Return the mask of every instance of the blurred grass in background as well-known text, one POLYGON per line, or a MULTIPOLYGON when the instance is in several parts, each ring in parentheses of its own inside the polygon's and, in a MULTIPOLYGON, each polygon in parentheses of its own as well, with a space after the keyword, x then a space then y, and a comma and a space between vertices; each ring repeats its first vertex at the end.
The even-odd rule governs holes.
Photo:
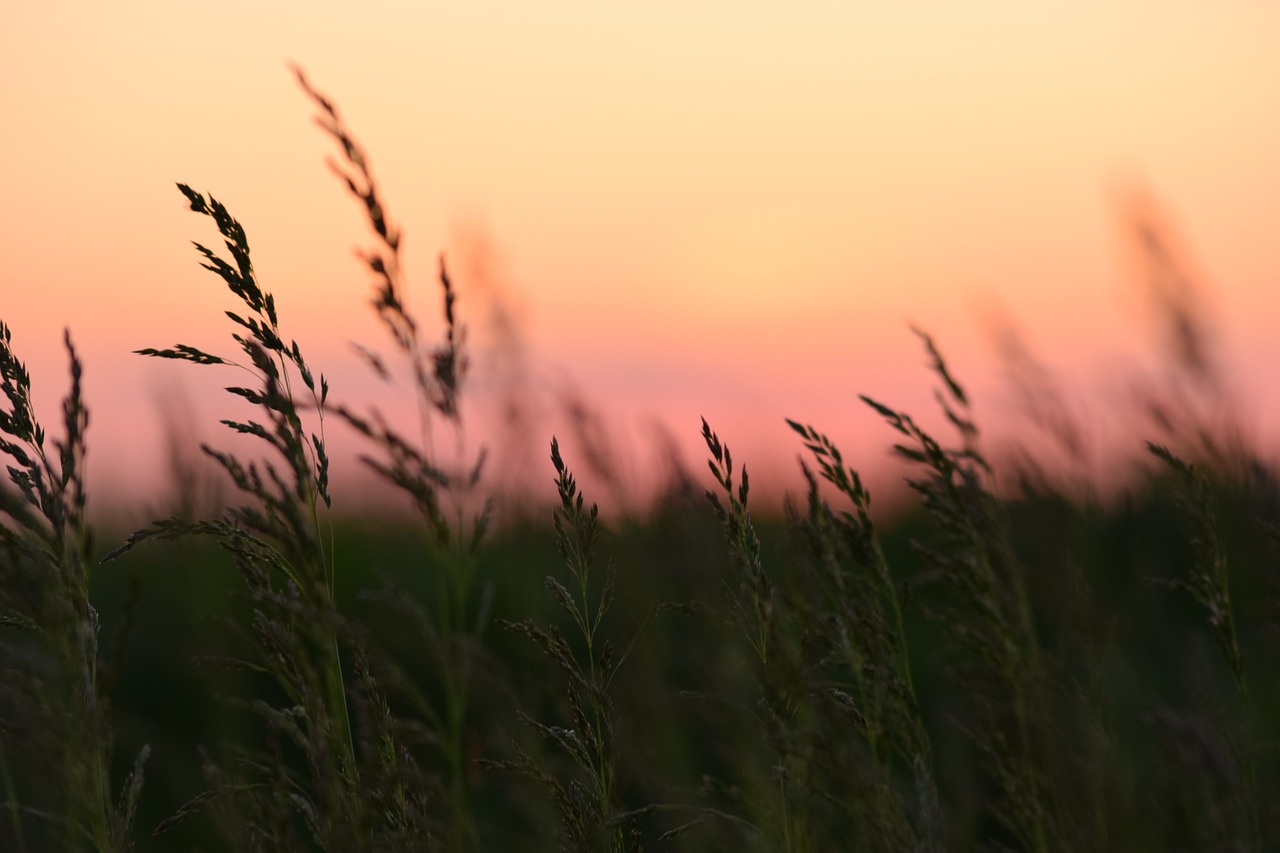
MULTIPOLYGON (((1007 503, 1016 550, 1033 572, 1029 588, 1045 649, 1099 709, 1095 744, 1069 744, 1048 762, 1098 761, 1084 773, 1100 777, 1096 803, 1109 849, 1222 849, 1208 818, 1241 796, 1236 744, 1221 732, 1220 720, 1238 720, 1229 673, 1218 658, 1203 610, 1164 584, 1190 576, 1193 558, 1185 518, 1170 492, 1177 484, 1160 477, 1113 508, 1080 508, 1052 495, 1007 503)), ((693 496, 674 497, 646 523, 621 522, 602 545, 618 576, 618 610, 604 631, 620 647, 660 602, 688 604, 687 611, 666 611, 647 632, 617 694, 621 788, 630 809, 671 802, 685 811, 644 817, 647 840, 699 816, 700 806, 733 812, 733 789, 754 775, 766 774, 748 653, 723 611, 734 571, 713 515, 693 496)), ((159 824, 204 787, 199 746, 217 753, 219 741, 254 737, 254 722, 230 700, 271 691, 260 679, 192 661, 235 653, 232 625, 244 620, 236 570, 216 548, 197 541, 139 549, 97 575, 91 591, 108 638, 122 622, 132 599, 132 627, 111 708, 118 746, 113 778, 121 779, 144 742, 152 748, 138 822, 144 830, 159 824)), ((955 626, 929 619, 925 612, 945 606, 946 590, 920 582, 907 613, 919 702, 931 732, 949 847, 968 850, 995 841, 1016 846, 992 818, 999 787, 969 734, 982 713, 961 673, 966 659, 955 626)), ((1280 617, 1276 547, 1254 519, 1276 517, 1275 493, 1224 489, 1216 494, 1239 614, 1242 646, 1251 670, 1253 737, 1262 745, 1280 738, 1280 698, 1273 656, 1280 617)), ((485 633, 497 662, 467 730, 473 758, 508 758, 513 741, 554 765, 556 760, 517 718, 516 709, 563 712, 552 665, 521 637, 493 627, 485 633)), ((342 610, 370 618, 386 651, 412 666, 418 654, 412 631, 382 616, 357 593, 390 577, 401 589, 426 597, 429 572, 418 530, 351 521, 337 526, 335 551, 359 557, 360 572, 349 573, 338 594, 342 610)), ((477 575, 494 589, 493 619, 563 621, 543 589, 543 578, 560 568, 550 525, 532 525, 497 533, 482 552, 477 575)), ((471 777, 483 849, 556 849, 556 817, 540 786, 513 774, 483 769, 478 762, 471 777)), ((928 564, 911 545, 936 535, 918 512, 895 521, 884 533, 885 556, 902 579, 927 575, 928 564)), ((670 843, 680 849, 768 846, 733 820, 704 816, 703 822, 670 843)), ((154 841, 141 832, 139 849, 218 849, 209 816, 195 815, 154 841)), ((783 521, 758 521, 766 567, 784 578, 800 547, 783 521)), ((1257 795, 1264 808, 1273 808, 1280 771, 1274 749, 1262 750, 1257 795)), ((825 849, 843 849, 841 839, 829 837, 825 849)), ((849 848, 878 847, 848 838, 849 848)))

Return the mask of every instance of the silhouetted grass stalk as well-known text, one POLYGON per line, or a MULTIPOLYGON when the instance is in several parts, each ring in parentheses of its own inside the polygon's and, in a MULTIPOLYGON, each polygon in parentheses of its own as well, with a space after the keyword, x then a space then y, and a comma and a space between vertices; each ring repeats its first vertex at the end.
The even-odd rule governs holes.
POLYGON ((168 349, 143 349, 139 354, 205 365, 228 365, 245 370, 257 379, 259 388, 227 387, 228 393, 248 401, 265 415, 267 422, 222 420, 231 431, 256 437, 270 446, 288 473, 284 476, 273 461, 242 463, 234 455, 203 447, 253 503, 229 510, 224 520, 194 522, 170 517, 137 532, 107 559, 112 559, 145 539, 209 534, 236 558, 258 607, 253 628, 265 658, 263 669, 273 673, 292 701, 309 712, 299 726, 285 714, 261 706, 267 725, 281 727, 311 755, 316 795, 324 800, 321 819, 324 834, 335 842, 360 828, 343 824, 356 821, 359 805, 358 765, 340 647, 336 590, 336 557, 321 522, 319 504, 329 505, 328 464, 323 435, 323 414, 329 387, 323 376, 317 381, 296 343, 283 338, 273 295, 261 289, 254 274, 246 232, 220 202, 179 184, 192 210, 213 219, 231 257, 230 263, 197 242, 206 269, 216 273, 251 313, 224 312, 238 330, 231 335, 249 361, 245 364, 180 344, 168 349), (317 433, 305 430, 293 388, 294 371, 306 387, 317 422, 317 433), (319 652, 315 665, 324 699, 312 695, 312 663, 305 658, 319 652), (299 619, 307 622, 305 639, 299 632, 299 619), (283 597, 277 580, 288 587, 283 597))
POLYGON ((817 462, 820 474, 848 500, 853 511, 834 512, 820 496, 816 479, 806 464, 800 463, 809 486, 808 517, 800 526, 807 528, 823 569, 821 585, 809 606, 817 615, 815 628, 853 674, 855 696, 845 695, 842 683, 820 685, 839 702, 854 713, 878 771, 873 811, 907 812, 901 800, 893 791, 894 756, 903 757, 912 772, 917 806, 915 837, 900 842, 921 850, 941 849, 944 841, 940 801, 934 777, 932 746, 917 697, 903 612, 912 590, 906 583, 895 585, 870 513, 870 495, 857 472, 845 465, 841 452, 827 436, 810 426, 787 420, 817 462), (848 561, 839 559, 843 548, 848 561))
POLYGON ((618 853, 639 849, 637 837, 628 838, 623 825, 648 809, 624 812, 618 789, 617 719, 611 694, 617 674, 635 649, 635 639, 619 654, 610 641, 601 637, 603 622, 616 597, 613 567, 607 566, 602 581, 594 581, 594 566, 600 534, 599 512, 596 503, 587 507, 574 477, 562 459, 557 439, 552 438, 551 451, 560 506, 553 516, 558 552, 573 582, 573 591, 553 575, 545 578, 545 586, 560 609, 568 616, 579 639, 571 641, 554 623, 542 624, 530 619, 505 625, 533 640, 564 675, 572 728, 542 722, 521 711, 522 718, 569 759, 576 772, 565 775, 542 768, 529 753, 517 747, 517 760, 489 762, 494 768, 515 770, 547 786, 560 816, 566 849, 581 851, 605 850, 618 853))
POLYGON ((1253 843, 1260 850, 1262 844, 1257 789, 1257 749, 1252 718, 1253 705, 1246 675, 1244 655, 1240 647, 1226 555, 1219 533, 1219 523, 1212 505, 1210 485, 1203 472, 1162 445, 1147 441, 1147 448, 1151 454, 1162 461, 1181 481, 1183 491, 1177 498, 1193 529, 1192 546, 1195 557, 1189 579, 1170 581, 1171 586, 1184 591, 1206 610, 1213 637, 1228 666, 1236 692, 1243 732, 1244 744, 1225 732, 1228 742, 1234 744, 1234 757, 1241 767, 1246 781, 1246 796, 1253 843))
POLYGON ((809 808, 803 803, 813 766, 812 715, 800 674, 805 666, 793 649, 787 648, 787 636, 793 625, 785 624, 784 603, 762 562, 761 545, 748 508, 751 481, 744 466, 735 485, 733 455, 703 418, 702 435, 711 456, 707 464, 723 496, 710 489, 704 492, 721 524, 735 564, 743 575, 731 592, 731 606, 754 654, 755 674, 764 719, 765 739, 769 750, 771 783, 777 789, 759 808, 768 825, 760 828, 771 841, 787 851, 814 850, 816 841, 809 808))
POLYGON ((924 506, 941 525, 952 549, 945 553, 933 552, 929 555, 958 594, 968 613, 955 617, 962 636, 999 681, 1006 697, 993 697, 994 708, 1009 704, 1015 740, 1011 745, 995 722, 985 733, 984 749, 993 759, 1009 808, 999 812, 1022 842, 1035 852, 1061 848, 1055 833, 1032 734, 1039 706, 1030 693, 1044 690, 1046 677, 1023 573, 1008 545, 998 502, 985 483, 992 468, 977 448, 978 430, 969 413, 967 394, 950 373, 931 337, 915 329, 924 344, 934 371, 944 386, 936 397, 948 421, 960 432, 961 447, 947 450, 909 417, 865 396, 860 397, 909 442, 895 445, 895 453, 924 469, 923 478, 907 478, 908 485, 921 496, 924 506))
MULTIPOLYGON (((442 258, 439 265, 445 340, 434 346, 424 343, 418 324, 406 306, 400 255, 402 233, 388 218, 366 155, 342 121, 334 104, 312 86, 301 70, 295 67, 297 81, 319 110, 316 123, 341 147, 342 163, 330 160, 330 167, 364 209, 377 245, 358 254, 374 277, 375 293, 372 303, 400 356, 407 362, 416 393, 420 438, 415 448, 384 421, 378 412, 365 417, 344 406, 336 407, 337 414, 379 449, 382 459, 366 454, 360 459, 389 483, 409 494, 427 524, 432 555, 438 558, 433 632, 443 690, 442 741, 448 766, 455 850, 475 844, 476 832, 468 803, 466 727, 470 712, 474 658, 470 645, 480 637, 486 605, 474 601, 475 552, 487 528, 491 510, 488 502, 472 519, 467 517, 469 502, 478 485, 486 456, 482 450, 473 462, 467 462, 466 434, 460 402, 462 382, 468 368, 465 327, 458 321, 455 309, 457 295, 442 258), (433 422, 438 415, 450 425, 455 440, 453 466, 441 465, 435 451, 433 422), (451 503, 451 518, 441 497, 451 503)), ((356 346, 374 373, 386 381, 392 375, 385 362, 373 349, 356 346)))
MULTIPOLYGON (((85 440, 89 417, 82 398, 82 367, 68 332, 63 339, 69 357, 71 386, 62 403, 63 438, 52 441, 55 457, 48 452, 45 432, 32 406, 30 375, 12 350, 10 329, 0 322, 0 386, 10 407, 0 413, 0 449, 9 459, 9 485, 0 485, 0 509, 9 519, 0 529, 0 598, 9 608, 0 618, 0 624, 27 634, 0 644, 5 652, 18 651, 5 680, 30 692, 12 698, 3 716, 33 743, 52 741, 59 761, 40 769, 53 794, 49 810, 24 802, 15 784, 8 751, 0 742, 0 761, 8 794, 7 805, 19 849, 25 849, 24 814, 63 830, 51 842, 65 849, 132 850, 130 832, 148 749, 142 748, 117 808, 111 798, 110 764, 113 747, 106 696, 99 668, 99 623, 97 611, 89 600, 92 530, 85 517, 86 493, 84 482, 85 440), (21 653, 23 639, 48 653, 51 666, 46 670, 29 658, 21 653)), ((0 732, 0 740, 13 735, 13 729, 0 732)))

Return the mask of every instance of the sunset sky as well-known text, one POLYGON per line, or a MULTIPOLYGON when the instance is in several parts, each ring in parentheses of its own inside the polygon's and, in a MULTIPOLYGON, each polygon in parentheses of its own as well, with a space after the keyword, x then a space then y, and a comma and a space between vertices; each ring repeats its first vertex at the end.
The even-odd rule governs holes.
POLYGON ((143 2, 6 3, 0 11, 0 308, 51 422, 66 381, 60 334, 69 326, 85 360, 91 410, 91 490, 145 503, 163 475, 159 400, 184 393, 196 411, 200 439, 222 441, 217 418, 240 412, 216 394, 234 375, 130 355, 135 348, 186 343, 229 354, 231 294, 199 266, 190 241, 218 245, 212 223, 186 210, 174 182, 215 194, 246 227, 261 283, 276 294, 285 328, 346 402, 377 397, 349 341, 387 348, 368 303, 370 281, 351 251, 369 240, 359 209, 324 166, 334 150, 286 66, 296 61, 333 101, 368 152, 393 218, 404 228, 412 310, 431 323, 440 314, 434 260, 442 250, 451 263, 474 346, 472 444, 503 442, 490 417, 503 386, 517 379, 532 419, 508 449, 550 487, 545 445, 556 430, 575 462, 563 401, 577 399, 600 412, 624 457, 625 490, 647 488, 660 423, 699 472, 698 417, 705 415, 766 483, 790 485, 797 450, 782 417, 813 421, 841 440, 852 463, 877 469, 891 436, 855 398, 860 391, 915 411, 929 409, 932 384, 909 322, 930 330, 976 394, 978 415, 1000 420, 1000 377, 988 327, 993 311, 1017 323, 1046 363, 1099 388, 1158 353, 1147 297, 1136 277, 1125 218, 1138 197, 1151 200, 1203 286, 1225 359, 1268 437, 1280 430, 1280 155, 1280 5, 1273 2, 694 2, 143 2))

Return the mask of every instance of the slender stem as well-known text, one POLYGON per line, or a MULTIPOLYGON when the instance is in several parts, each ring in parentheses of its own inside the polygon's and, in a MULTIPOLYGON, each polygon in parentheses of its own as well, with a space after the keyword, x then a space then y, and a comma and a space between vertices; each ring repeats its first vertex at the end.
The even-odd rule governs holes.
POLYGON ((3 778, 11 821, 13 825, 13 836, 16 841, 18 850, 23 851, 27 850, 24 836, 19 804, 16 794, 16 787, 14 783, 7 755, 4 750, 4 739, 0 737, 0 774, 3 778))

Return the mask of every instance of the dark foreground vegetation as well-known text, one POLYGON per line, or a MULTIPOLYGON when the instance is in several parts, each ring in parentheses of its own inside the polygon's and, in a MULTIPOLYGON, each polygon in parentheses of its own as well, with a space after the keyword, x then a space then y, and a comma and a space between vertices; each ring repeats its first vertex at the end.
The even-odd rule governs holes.
MULTIPOLYGON (((0 490, 0 846, 4 850, 969 850, 1280 850, 1280 668, 1275 651, 1280 590, 1278 478, 1242 441, 1177 396, 1150 400, 1149 474, 1114 501, 1034 463, 1027 452, 987 458, 962 387, 922 333, 951 437, 934 436, 889 401, 863 400, 885 420, 920 506, 884 532, 873 524, 868 491, 818 425, 793 423, 808 490, 790 499, 785 519, 753 519, 748 472, 711 425, 702 425, 711 478, 679 480, 644 522, 602 523, 554 439, 547 471, 556 481, 554 524, 522 522, 490 530, 484 461, 435 453, 455 443, 468 358, 453 285, 442 264, 443 338, 432 341, 404 305, 397 229, 387 218, 365 159, 330 103, 300 79, 341 152, 340 176, 367 212, 375 240, 365 257, 393 352, 364 351, 373 372, 406 378, 422 417, 407 429, 334 401, 254 276, 245 231, 216 199, 181 186, 190 209, 213 220, 228 254, 197 246, 207 267, 232 291, 233 357, 180 345, 141 352, 252 380, 229 390, 257 413, 225 425, 259 442, 260 456, 205 450, 235 487, 234 506, 208 519, 180 513, 99 548, 85 515, 86 414, 75 350, 61 424, 46 433, 31 408, 29 377, 0 326, 0 376, 7 401, 0 422, 10 481, 0 490), (418 525, 331 519, 325 429, 352 429, 368 443, 365 461, 417 509, 418 525)), ((1207 371, 1191 315, 1174 305, 1179 360, 1198 382, 1207 371)), ((1044 394, 1028 396, 1050 443, 1070 460, 1080 449, 1044 394)))

